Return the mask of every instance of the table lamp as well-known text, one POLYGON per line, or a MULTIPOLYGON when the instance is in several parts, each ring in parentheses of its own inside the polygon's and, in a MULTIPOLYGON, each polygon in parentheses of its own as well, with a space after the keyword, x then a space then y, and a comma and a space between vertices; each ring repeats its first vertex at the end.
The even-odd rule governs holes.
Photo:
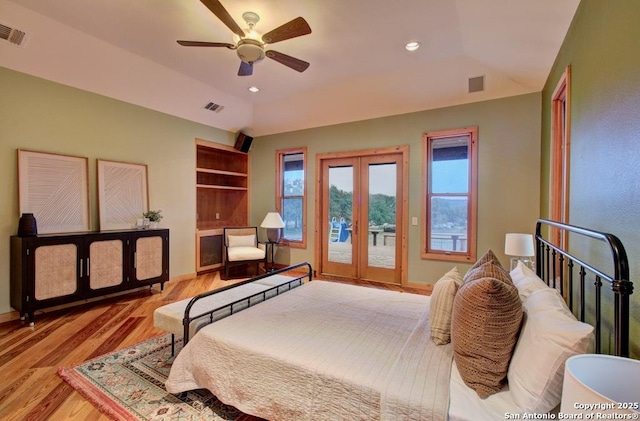
POLYGON ((511 256, 511 261, 510 270, 513 270, 517 265, 519 261, 523 262, 526 266, 533 270, 533 264, 534 248, 533 237, 531 234, 513 233, 507 233, 505 240, 505 254, 511 256))
POLYGON ((572 414, 565 418, 578 419, 637 419, 640 415, 639 403, 640 377, 640 361, 628 358, 601 354, 582 354, 569 357, 565 364, 560 412, 564 414, 572 414))
POLYGON ((275 212, 268 212, 260 226, 263 228, 266 228, 268 241, 271 243, 275 243, 279 242, 281 235, 281 230, 285 225, 279 213, 275 212))

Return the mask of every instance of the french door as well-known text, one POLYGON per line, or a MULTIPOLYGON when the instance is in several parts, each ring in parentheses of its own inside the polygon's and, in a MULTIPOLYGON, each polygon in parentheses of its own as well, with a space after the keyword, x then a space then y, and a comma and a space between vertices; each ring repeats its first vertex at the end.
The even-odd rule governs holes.
POLYGON ((320 272, 326 275, 379 281, 400 284, 403 278, 403 271, 405 227, 404 204, 406 199, 403 187, 405 175, 404 164, 406 157, 403 153, 392 153, 359 155, 320 159, 320 222, 318 220, 321 256, 320 272))

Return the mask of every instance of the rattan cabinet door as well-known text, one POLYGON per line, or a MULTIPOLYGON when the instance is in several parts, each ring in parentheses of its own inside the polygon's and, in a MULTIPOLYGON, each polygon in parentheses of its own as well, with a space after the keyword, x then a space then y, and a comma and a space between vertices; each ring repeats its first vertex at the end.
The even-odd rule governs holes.
POLYGON ((77 266, 79 258, 79 250, 75 243, 68 244, 46 245, 35 248, 34 259, 34 297, 38 302, 71 295, 78 293, 78 277, 77 266))
POLYGON ((126 239, 121 235, 113 235, 104 239, 104 235, 97 239, 91 240, 88 245, 88 257, 86 261, 86 273, 88 278, 89 291, 103 293, 105 289, 116 289, 123 284, 125 277, 125 263, 126 239))
POLYGON ((135 283, 143 283, 148 284, 160 282, 162 285, 168 278, 168 249, 169 245, 168 238, 168 230, 151 230, 149 231, 142 231, 133 235, 132 243, 133 251, 133 272, 132 281, 135 283))

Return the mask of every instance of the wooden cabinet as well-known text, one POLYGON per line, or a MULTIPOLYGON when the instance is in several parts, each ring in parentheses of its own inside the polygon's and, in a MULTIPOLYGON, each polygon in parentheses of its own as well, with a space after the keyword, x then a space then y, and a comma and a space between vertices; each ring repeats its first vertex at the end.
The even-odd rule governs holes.
POLYGON ((197 139, 196 144, 197 231, 196 236, 196 266, 198 272, 221 268, 223 264, 222 251, 222 227, 244 226, 248 225, 249 161, 248 154, 237 150, 230 146, 215 143, 197 139))
POLYGON ((33 323, 35 311, 41 309, 158 283, 162 286, 169 278, 169 229, 137 231, 103 232, 57 235, 46 235, 31 237, 11 237, 10 301, 13 308, 33 323))

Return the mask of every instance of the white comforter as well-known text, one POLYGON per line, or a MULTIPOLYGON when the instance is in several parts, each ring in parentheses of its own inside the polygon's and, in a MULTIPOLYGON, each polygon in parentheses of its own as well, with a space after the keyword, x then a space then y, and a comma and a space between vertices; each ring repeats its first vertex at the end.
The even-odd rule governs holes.
POLYGON ((436 347, 429 338, 429 297, 320 281, 315 281, 203 328, 177 356, 166 384, 167 390, 172 393, 201 388, 208 388, 223 402, 234 406, 244 412, 272 420, 307 420, 446 419, 451 361, 451 346, 436 347))

